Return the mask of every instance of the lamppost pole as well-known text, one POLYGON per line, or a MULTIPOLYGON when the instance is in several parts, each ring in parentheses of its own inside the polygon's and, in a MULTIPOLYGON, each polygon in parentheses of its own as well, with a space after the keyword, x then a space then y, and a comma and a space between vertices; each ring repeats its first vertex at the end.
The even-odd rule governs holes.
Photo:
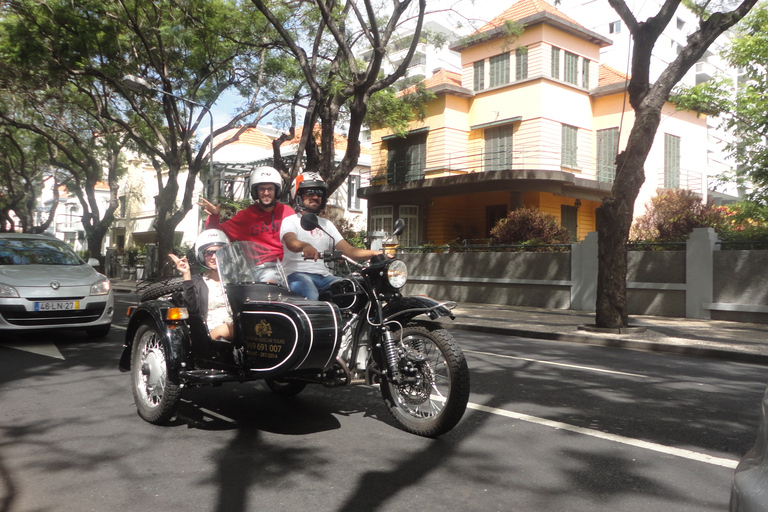
POLYGON ((209 107, 203 104, 162 90, 154 87, 146 80, 140 77, 133 75, 126 75, 123 81, 127 88, 136 91, 151 91, 160 93, 177 99, 192 105, 201 107, 209 116, 210 127, 209 164, 209 179, 213 179, 213 173, 214 169, 213 162, 213 131, 214 123, 212 113, 209 107))

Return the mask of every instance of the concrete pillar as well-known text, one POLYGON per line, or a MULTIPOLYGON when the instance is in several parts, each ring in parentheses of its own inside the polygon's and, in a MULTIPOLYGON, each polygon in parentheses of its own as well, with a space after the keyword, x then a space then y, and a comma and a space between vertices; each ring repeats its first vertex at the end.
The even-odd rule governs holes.
POLYGON ((702 307, 702 303, 711 303, 713 299, 713 252, 719 249, 718 238, 713 228, 695 228, 686 243, 686 318, 711 319, 710 311, 702 307))
POLYGON ((571 305, 569 309, 594 311, 596 306, 596 297, 598 266, 598 232, 590 232, 580 244, 571 244, 571 305))

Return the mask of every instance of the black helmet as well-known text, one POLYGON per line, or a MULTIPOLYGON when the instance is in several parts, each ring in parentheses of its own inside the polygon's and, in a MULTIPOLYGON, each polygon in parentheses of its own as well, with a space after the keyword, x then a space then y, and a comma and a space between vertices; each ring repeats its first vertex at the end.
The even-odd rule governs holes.
POLYGON ((293 181, 291 188, 291 195, 297 208, 306 211, 308 210, 303 201, 300 192, 307 189, 320 189, 323 193, 321 201, 320 212, 324 209, 328 200, 327 193, 327 186, 319 173, 310 171, 298 175, 293 181))

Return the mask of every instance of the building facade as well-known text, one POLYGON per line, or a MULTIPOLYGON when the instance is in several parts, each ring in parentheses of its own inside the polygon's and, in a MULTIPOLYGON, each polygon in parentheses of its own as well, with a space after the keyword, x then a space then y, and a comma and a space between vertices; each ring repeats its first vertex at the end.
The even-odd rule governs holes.
MULTIPOLYGON (((610 39, 588 29, 543 0, 521 0, 469 37, 451 48, 461 54, 461 74, 439 69, 423 83, 434 95, 424 121, 413 122, 405 138, 395 136, 384 127, 372 131, 371 186, 359 192, 369 202, 369 230, 389 230, 395 219, 404 218, 408 227, 400 240, 401 245, 439 244, 488 238, 491 227, 510 211, 527 205, 556 216, 576 241, 595 229, 595 210, 610 190, 615 173, 615 156, 625 145, 635 117, 625 94, 626 75, 601 62, 601 50, 611 45, 610 39), (509 19, 524 27, 519 37, 510 36, 504 25, 509 19)), ((646 162, 646 181, 636 205, 636 214, 659 188, 684 187, 706 196, 706 153, 700 150, 707 141, 706 119, 691 112, 680 112, 667 103, 652 151, 646 162)))

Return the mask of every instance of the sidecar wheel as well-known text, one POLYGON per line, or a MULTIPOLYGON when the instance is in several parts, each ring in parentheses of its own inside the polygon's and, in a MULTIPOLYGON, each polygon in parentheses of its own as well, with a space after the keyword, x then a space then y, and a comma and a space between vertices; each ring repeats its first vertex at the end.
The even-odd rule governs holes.
POLYGON ((163 344, 162 335, 153 324, 145 323, 139 327, 134 339, 131 364, 132 389, 139 416, 148 422, 155 424, 165 423, 175 415, 181 399, 181 388, 168 368, 167 355, 163 344))
POLYGON ((400 331, 394 333, 395 339, 399 341, 402 334, 402 344, 420 356, 419 360, 409 362, 407 358, 401 358, 400 369, 403 375, 411 379, 399 385, 387 379, 381 383, 381 391, 390 412, 398 423, 407 431, 417 435, 435 437, 450 431, 461 419, 466 409, 470 392, 469 370, 463 353, 451 334, 443 329, 431 329, 423 325, 411 324, 400 331))
POLYGON ((307 387, 307 382, 295 381, 291 381, 270 379, 266 379, 265 382, 272 392, 280 396, 287 397, 292 397, 297 395, 307 387))

